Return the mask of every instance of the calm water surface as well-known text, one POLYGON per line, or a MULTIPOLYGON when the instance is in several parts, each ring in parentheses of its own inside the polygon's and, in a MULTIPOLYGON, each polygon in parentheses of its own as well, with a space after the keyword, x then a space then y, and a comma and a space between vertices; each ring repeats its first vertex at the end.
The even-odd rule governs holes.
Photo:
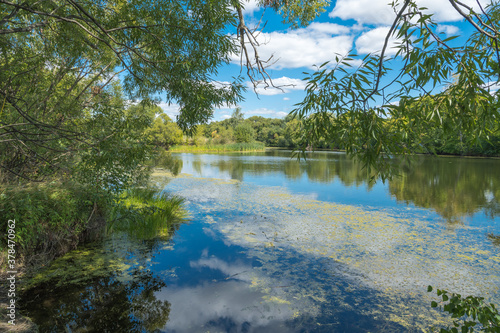
POLYGON ((167 191, 183 196, 190 214, 189 222, 179 226, 172 238, 142 241, 126 235, 115 235, 102 243, 71 253, 41 275, 49 278, 26 294, 23 300, 29 315, 47 332, 272 332, 421 332, 448 320, 428 305, 437 297, 426 292, 428 285, 466 294, 480 295, 500 305, 500 243, 492 235, 500 235, 500 160, 451 158, 417 157, 414 165, 392 181, 370 183, 368 174, 342 153, 310 153, 306 162, 292 160, 289 152, 271 151, 265 153, 243 154, 174 154, 183 163, 179 176, 170 180, 158 172, 153 180, 167 191))

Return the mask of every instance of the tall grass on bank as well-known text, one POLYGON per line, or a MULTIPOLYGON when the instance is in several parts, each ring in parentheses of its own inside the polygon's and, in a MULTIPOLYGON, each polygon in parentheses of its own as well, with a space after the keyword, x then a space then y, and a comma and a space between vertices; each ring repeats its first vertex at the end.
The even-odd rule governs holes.
POLYGON ((260 142, 255 142, 253 143, 241 143, 221 144, 217 144, 197 145, 199 146, 191 145, 180 145, 171 147, 169 151, 176 152, 234 152, 257 151, 265 151, 265 144, 260 142))
POLYGON ((150 239, 158 237, 167 238, 177 229, 180 223, 186 219, 187 213, 183 206, 184 200, 183 198, 165 193, 153 188, 133 188, 123 193, 117 201, 117 205, 113 207, 110 216, 111 221, 107 227, 107 232, 122 231, 127 232, 130 236, 142 239, 150 239))
MULTIPOLYGON (((0 185, 0 228, 6 233, 8 220, 15 220, 15 240, 16 262, 32 267, 43 265, 75 248, 82 242, 95 240, 115 230, 124 231, 138 238, 168 237, 177 227, 179 222, 183 221, 187 214, 183 206, 184 199, 163 193, 156 189, 146 188, 137 188, 128 190, 116 198, 106 192, 92 189, 83 185, 67 182, 54 182, 19 185, 0 185)), ((1 237, 0 242, 0 268, 4 270, 7 257, 7 237, 1 237)))
MULTIPOLYGON (((85 239, 90 229, 96 229, 104 223, 103 215, 110 204, 110 198, 103 193, 97 193, 84 186, 73 183, 64 183, 54 182, 19 185, 0 185, 0 229, 6 232, 8 220, 15 220, 16 259, 41 260, 49 260, 75 248, 79 242, 85 239)), ((6 259, 2 256, 6 253, 7 238, 3 236, 0 241, 2 261, 6 259)))

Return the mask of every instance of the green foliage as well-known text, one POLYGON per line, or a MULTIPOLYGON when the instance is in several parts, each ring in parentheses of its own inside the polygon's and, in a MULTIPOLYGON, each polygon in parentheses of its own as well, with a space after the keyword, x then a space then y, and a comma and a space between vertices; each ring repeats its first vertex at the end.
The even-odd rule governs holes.
POLYGON ((233 112, 231 116, 232 117, 228 119, 229 125, 229 126, 233 128, 240 124, 244 119, 244 115, 241 110, 241 107, 238 106, 233 112))
MULTIPOLYGON (((124 1, 113 0, 99 3, 90 1, 77 3, 63 2, 56 5, 52 2, 1 3, 0 9, 8 18, 0 22, 0 114, 0 166, 3 178, 39 180, 62 174, 75 175, 81 181, 118 190, 127 186, 138 173, 140 162, 147 158, 147 152, 137 136, 144 128, 151 115, 126 112, 125 100, 141 99, 147 103, 161 92, 168 102, 177 102, 182 107, 177 122, 184 131, 206 121, 212 116, 213 108, 241 100, 241 77, 223 87, 216 87, 211 81, 219 66, 230 61, 230 55, 236 51, 237 41, 225 32, 227 25, 237 24, 232 1, 172 1, 140 0, 124 1), (115 79, 119 74, 121 83, 115 79)), ((153 138, 165 146, 173 141, 154 131, 153 138)), ((164 134, 172 132, 176 141, 178 132, 168 123, 166 131, 159 131, 164 134)))
POLYGON ((286 123, 285 134, 286 141, 287 146, 294 147, 299 147, 303 144, 304 140, 302 137, 301 126, 301 122, 297 119, 292 119, 286 123))
MULTIPOLYGON (((494 304, 486 304, 483 297, 468 296, 464 298, 459 294, 450 294, 445 290, 437 289, 437 295, 441 297, 443 303, 442 310, 449 313, 454 320, 454 327, 446 329, 441 327, 440 333, 474 332, 475 327, 477 331, 488 332, 500 332, 500 315, 494 304)), ((432 301, 431 306, 437 308, 439 303, 432 301)), ((428 286, 427 292, 432 292, 433 288, 428 286)))
MULTIPOLYGON (((245 125, 249 125, 255 133, 254 139, 265 144, 265 146, 272 147, 293 147, 299 145, 301 134, 296 130, 300 129, 300 121, 290 117, 284 120, 280 119, 266 118, 259 116, 254 116, 249 118, 242 120, 240 124, 245 125), (288 124, 293 121, 293 125, 288 124)), ((232 125, 231 119, 221 121, 213 122, 207 125, 204 134, 207 138, 211 139, 211 143, 218 144, 225 144, 236 141, 232 125)))
POLYGON ((110 192, 119 193, 125 189, 138 183, 143 183, 148 176, 142 164, 153 155, 153 146, 149 145, 144 133, 150 126, 152 120, 149 113, 133 112, 127 112, 127 110, 117 108, 108 114, 98 114, 89 120, 88 131, 94 133, 95 143, 90 147, 82 147, 80 153, 67 161, 72 164, 67 167, 70 175, 81 183, 90 185, 97 190, 103 189, 110 192))
MULTIPOLYGON (((452 110, 442 105, 447 102, 449 91, 427 96, 407 102, 406 107, 410 114, 420 112, 425 109, 438 113, 439 123, 435 126, 431 123, 419 130, 419 136, 414 136, 414 140, 411 143, 412 148, 415 152, 461 155, 500 155, 500 147, 497 142, 500 142, 500 122, 495 117, 484 119, 480 125, 486 134, 478 138, 470 130, 464 129, 455 125, 457 115, 454 108, 463 109, 459 102, 452 110)), ((389 126, 388 131, 397 130, 397 120, 391 119, 389 126)), ((399 121, 410 122, 410 119, 401 115, 399 121)), ((451 84, 450 89, 455 86, 451 84)), ((496 107, 492 105, 489 107, 496 107)))
POLYGON ((296 28, 307 25, 318 16, 325 11, 330 4, 330 0, 260 0, 261 5, 275 9, 283 18, 283 23, 292 25, 292 27, 296 28))
POLYGON ((479 27, 463 45, 454 46, 448 42, 452 39, 442 40, 436 30, 437 25, 432 19, 432 15, 425 15, 414 1, 406 0, 398 4, 393 3, 397 16, 387 36, 399 38, 396 55, 392 57, 385 55, 389 46, 386 42, 380 54, 370 54, 360 60, 356 54, 340 55, 335 57, 335 64, 324 63, 307 76, 306 97, 291 114, 303 121, 303 131, 315 147, 323 138, 327 142, 341 142, 347 153, 361 158, 367 167, 375 167, 384 178, 398 171, 391 159, 397 156, 416 153, 421 137, 431 128, 442 128, 447 133, 457 133, 472 141, 486 139, 498 132, 499 106, 499 92, 489 88, 498 83, 498 54, 495 46, 498 42, 498 30, 499 4, 495 3, 485 8, 484 13, 468 13, 468 19, 479 27), (433 91, 443 87, 443 83, 453 79, 455 83, 447 86, 444 92, 432 95, 433 91), (396 79, 383 81, 391 71, 396 79), (387 118, 392 122, 390 132, 386 127, 387 118), (361 65, 353 67, 353 60, 361 61, 361 65), (485 33, 483 28, 495 33, 485 33), (485 28, 485 22, 492 24, 485 28))
POLYGON ((255 151, 265 151, 265 144, 258 142, 254 142, 252 143, 235 143, 219 145, 217 144, 209 144, 198 146, 189 146, 185 145, 172 147, 169 151, 176 152, 232 152, 255 151))
POLYGON ((248 124, 246 123, 242 123, 244 124, 239 124, 234 130, 234 135, 237 143, 250 143, 254 141, 255 139, 255 132, 252 127, 248 124))
POLYGON ((108 232, 117 231, 125 231, 132 237, 143 239, 149 239, 159 237, 168 238, 180 222, 184 221, 187 216, 187 212, 183 208, 184 199, 177 196, 172 196, 166 193, 153 188, 133 188, 122 193, 118 199, 116 204, 110 212, 109 216, 111 222, 108 226, 108 232))
POLYGON ((200 135, 197 135, 192 138, 192 144, 194 144, 196 146, 200 146, 204 145, 207 141, 207 139, 200 135))
POLYGON ((232 128, 224 128, 224 127, 214 131, 212 136, 214 145, 215 144, 227 144, 231 142, 234 142, 234 132, 232 128))
MULTIPOLYGON (((49 260, 72 250, 81 242, 96 236, 102 236, 106 225, 109 231, 116 230, 129 231, 138 237, 150 238, 158 236, 167 236, 172 230, 174 223, 182 221, 187 216, 183 206, 183 199, 163 193, 159 193, 156 189, 145 189, 137 188, 124 192, 116 199, 106 191, 98 191, 88 186, 69 182, 49 182, 51 183, 31 184, 20 186, 5 186, 0 189, 0 214, 9 218, 0 221, 0 228, 6 231, 8 219, 16 221, 16 249, 18 258, 28 264, 36 264, 35 260, 49 260)), ((7 245, 7 238, 1 239, 0 248, 5 249, 7 245)))
MULTIPOLYGON (((19 254, 19 258, 40 255, 57 256, 75 247, 83 238, 84 234, 90 226, 96 227, 96 223, 102 218, 111 203, 111 197, 103 192, 96 192, 88 187, 78 184, 68 182, 66 183, 53 182, 44 184, 30 184, 22 186, 7 186, 0 189, 0 214, 4 217, 0 223, 0 229, 6 230, 7 218, 16 221, 16 250, 19 254)), ((7 240, 5 236, 1 241, 1 247, 5 248, 7 240)))
MULTIPOLYGON (((255 140, 264 143, 266 147, 278 147, 299 149, 303 148, 322 149, 348 149, 347 144, 337 137, 321 135, 317 137, 311 137, 306 130, 314 120, 312 116, 304 120, 289 114, 285 119, 277 119, 255 116, 242 120, 241 124, 251 126, 255 132, 255 140)), ((490 135, 488 139, 484 138, 478 141, 471 138, 452 129, 445 129, 441 127, 429 127, 422 129, 419 135, 413 135, 405 139, 401 138, 408 149, 420 153, 464 155, 500 156, 500 135, 490 135)), ((200 129, 196 134, 203 134, 208 141, 205 145, 213 145, 226 144, 236 141, 230 119, 213 122, 200 129)), ((383 137, 390 137, 391 133, 396 132, 399 125, 394 123, 409 121, 402 119, 397 120, 379 118, 380 122, 378 130, 383 137)), ((491 121, 491 133, 496 133, 493 129, 499 122, 491 121)))
POLYGON ((178 127, 176 123, 172 122, 170 118, 166 114, 162 113, 153 121, 152 126, 145 130, 145 134, 147 137, 155 146, 160 147, 167 149, 171 146, 182 143, 183 139, 183 134, 182 130, 178 127))

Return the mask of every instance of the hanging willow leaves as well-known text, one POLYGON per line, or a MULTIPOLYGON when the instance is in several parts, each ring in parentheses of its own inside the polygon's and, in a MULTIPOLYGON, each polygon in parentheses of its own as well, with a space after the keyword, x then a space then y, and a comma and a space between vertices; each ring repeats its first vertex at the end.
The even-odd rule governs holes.
POLYGON ((431 128, 443 127, 447 133, 459 133, 461 139, 478 142, 482 137, 488 140, 490 136, 499 132, 499 103, 497 86, 499 82, 498 66, 500 55, 498 48, 500 7, 496 2, 477 13, 462 3, 454 0, 449 0, 453 6, 476 30, 463 44, 452 43, 454 36, 443 40, 436 31, 437 26, 431 14, 424 14, 425 8, 419 8, 413 0, 392 3, 396 16, 387 35, 381 52, 369 55, 361 60, 355 54, 337 58, 335 67, 319 68, 313 73, 308 73, 306 95, 302 102, 298 103, 292 113, 305 123, 304 131, 311 134, 307 145, 314 147, 318 138, 322 137, 331 142, 342 142, 347 153, 361 158, 368 168, 374 167, 385 178, 397 171, 402 160, 396 157, 402 156, 406 157, 416 152, 432 152, 420 139, 431 128), (389 47, 397 47, 395 56, 387 56, 389 47), (398 39, 398 44, 394 46, 389 44, 390 37, 398 39), (361 65, 354 66, 360 60, 361 65))

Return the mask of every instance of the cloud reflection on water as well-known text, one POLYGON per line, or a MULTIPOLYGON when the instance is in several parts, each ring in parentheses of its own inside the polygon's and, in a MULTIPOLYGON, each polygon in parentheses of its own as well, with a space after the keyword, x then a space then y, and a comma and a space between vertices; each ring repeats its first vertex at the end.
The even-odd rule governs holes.
POLYGON ((208 282, 192 287, 169 286, 155 295, 160 300, 167 300, 171 305, 170 319, 165 328, 167 332, 205 332, 209 331, 234 332, 294 332, 292 328, 285 325, 286 321, 293 317, 294 311, 288 302, 282 301, 276 297, 271 297, 257 288, 252 286, 252 281, 256 280, 255 271, 251 266, 240 263, 230 263, 213 256, 208 257, 205 252, 199 260, 190 262, 190 267, 194 269, 201 268, 208 268, 220 271, 226 276, 225 280, 208 282))

